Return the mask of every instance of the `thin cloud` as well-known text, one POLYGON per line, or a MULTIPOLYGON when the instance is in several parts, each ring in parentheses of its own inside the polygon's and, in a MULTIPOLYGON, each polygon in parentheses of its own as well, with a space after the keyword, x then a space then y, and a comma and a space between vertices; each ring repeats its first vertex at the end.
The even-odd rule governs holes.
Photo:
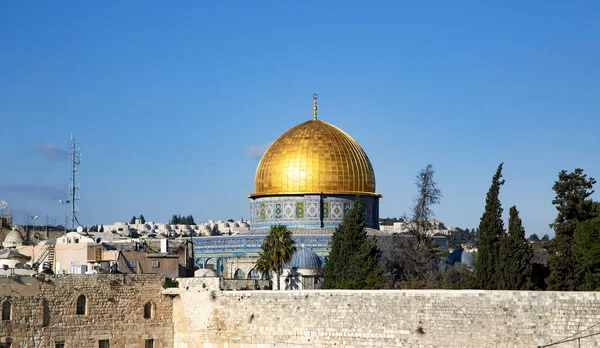
POLYGON ((29 196, 38 198, 54 200, 63 199, 67 196, 67 186, 65 185, 53 184, 49 185, 45 184, 5 184, 0 186, 0 193, 15 193, 29 196))
POLYGON ((247 146, 246 151, 246 156, 249 157, 254 158, 258 158, 262 157, 263 154, 268 148, 272 143, 271 142, 263 145, 253 145, 247 146))
POLYGON ((55 160, 66 160, 68 157, 68 153, 65 149, 61 148, 54 144, 42 143, 44 144, 35 144, 29 147, 28 151, 32 153, 37 154, 43 157, 49 158, 55 160))

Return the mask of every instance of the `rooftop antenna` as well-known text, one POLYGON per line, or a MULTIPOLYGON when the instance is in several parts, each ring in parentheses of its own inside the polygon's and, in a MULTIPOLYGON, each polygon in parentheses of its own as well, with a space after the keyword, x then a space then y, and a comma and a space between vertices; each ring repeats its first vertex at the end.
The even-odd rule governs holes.
POLYGON ((76 205, 76 201, 81 199, 76 192, 80 189, 80 184, 76 184, 76 178, 78 170, 77 167, 80 163, 81 158, 80 149, 76 145, 76 140, 71 133, 71 142, 69 150, 69 155, 71 158, 72 169, 72 173, 70 185, 71 207, 71 229, 75 229, 75 222, 79 223, 76 216, 78 212, 78 206, 76 205))

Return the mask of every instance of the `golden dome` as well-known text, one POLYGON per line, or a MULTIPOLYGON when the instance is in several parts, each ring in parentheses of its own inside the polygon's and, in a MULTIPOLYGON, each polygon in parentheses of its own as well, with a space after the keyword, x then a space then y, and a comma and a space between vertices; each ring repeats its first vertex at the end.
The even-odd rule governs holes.
POLYGON ((342 130, 326 122, 316 119, 316 102, 314 119, 298 125, 292 128, 283 134, 271 145, 263 155, 257 168, 255 179, 255 193, 251 196, 278 194, 317 194, 321 193, 336 194, 357 194, 375 195, 375 177, 373 168, 367 155, 357 142, 342 130))

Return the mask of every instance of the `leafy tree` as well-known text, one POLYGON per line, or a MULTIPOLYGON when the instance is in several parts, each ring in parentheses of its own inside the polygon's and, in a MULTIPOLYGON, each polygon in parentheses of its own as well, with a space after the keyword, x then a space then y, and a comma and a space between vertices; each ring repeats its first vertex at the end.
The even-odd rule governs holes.
POLYGON ((280 279, 284 264, 287 262, 291 261, 292 257, 296 250, 295 243, 291 236, 291 232, 283 225, 278 225, 270 227, 270 234, 265 237, 261 246, 262 250, 256 263, 255 268, 258 272, 276 272, 277 289, 280 290, 280 279))
POLYGON ((234 223, 232 222, 236 222, 232 219, 228 219, 227 222, 234 223))
POLYGON ((539 242, 540 240, 539 236, 538 235, 534 233, 535 234, 530 235, 528 239, 529 239, 529 241, 535 242, 539 242))
POLYGON ((498 288, 506 290, 528 290, 532 288, 532 265, 533 251, 525 237, 525 232, 518 211, 514 205, 509 211, 509 220, 508 235, 504 236, 501 242, 497 272, 499 272, 499 277, 498 288))
POLYGON ((418 196, 415 199, 415 203, 413 209, 413 219, 416 224, 417 230, 421 234, 423 234, 430 229, 429 221, 434 215, 431 207, 439 203, 441 196, 441 192, 437 187, 437 183, 433 177, 435 171, 430 163, 425 168, 421 170, 417 176, 415 184, 419 190, 418 196))
POLYGON ((544 234, 544 235, 541 240, 543 242, 549 242, 550 240, 550 238, 548 234, 544 234))
POLYGON ((217 224, 216 223, 210 231, 210 235, 212 236, 216 236, 221 235, 221 232, 220 232, 217 224))
POLYGON ((505 235, 502 214, 503 210, 499 198, 500 187, 504 184, 504 180, 501 180, 502 174, 503 163, 500 163, 492 180, 492 184, 487 194, 485 210, 481 218, 479 228, 481 232, 481 239, 478 251, 479 253, 476 263, 476 275, 477 285, 482 289, 493 290, 497 288, 499 277, 497 270, 500 246, 503 236, 505 235))
POLYGON ((172 218, 170 220, 169 224, 174 225, 176 225, 180 223, 178 216, 174 214, 172 218))
POLYGON ((101 225, 99 232, 104 232, 104 227, 105 226, 101 225))
POLYGON ((136 218, 136 216, 133 216, 130 220, 130 224, 135 224, 136 218))
POLYGON ((554 223, 550 225, 555 229, 555 237, 550 244, 548 264, 551 272, 548 281, 548 290, 576 290, 581 282, 583 274, 572 251, 573 245, 573 236, 578 224, 595 216, 595 205, 589 198, 593 193, 593 185, 597 183, 595 179, 584 174, 582 169, 578 168, 571 172, 561 171, 553 187, 556 194, 555 198, 552 202, 556 207, 558 213, 554 223))
POLYGON ((140 222, 141 224, 145 224, 146 221, 143 215, 141 215, 139 216, 140 222))
POLYGON ((436 243, 430 244, 431 238, 424 239, 428 242, 421 243, 411 234, 396 234, 387 236, 378 236, 377 240, 381 253, 381 259, 380 263, 382 267, 385 280, 383 288, 439 288, 440 275, 439 264, 440 259, 436 243))
POLYGON ((333 289, 371 289, 378 288, 383 280, 381 267, 379 263, 381 253, 377 245, 375 237, 368 237, 365 228, 365 211, 357 198, 352 208, 344 217, 342 222, 333 234, 331 241, 331 250, 325 265, 323 287, 333 289))
POLYGON ((600 216, 580 223, 575 230, 574 237, 573 253, 581 270, 583 281, 578 290, 586 290, 590 291, 600 289, 600 216))

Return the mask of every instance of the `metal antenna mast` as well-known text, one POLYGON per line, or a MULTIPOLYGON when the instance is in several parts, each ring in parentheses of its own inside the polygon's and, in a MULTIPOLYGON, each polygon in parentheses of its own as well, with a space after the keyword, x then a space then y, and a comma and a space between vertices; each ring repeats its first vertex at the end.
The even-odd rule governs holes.
POLYGON ((71 205, 72 203, 71 212, 71 224, 73 231, 75 228, 75 222, 78 221, 76 217, 76 213, 78 212, 78 207, 75 202, 81 198, 77 195, 77 191, 80 189, 80 185, 76 183, 76 176, 78 171, 77 167, 80 163, 81 158, 80 149, 76 147, 76 143, 75 139, 71 133, 71 143, 69 151, 69 156, 71 157, 72 169, 72 173, 70 185, 71 205))

